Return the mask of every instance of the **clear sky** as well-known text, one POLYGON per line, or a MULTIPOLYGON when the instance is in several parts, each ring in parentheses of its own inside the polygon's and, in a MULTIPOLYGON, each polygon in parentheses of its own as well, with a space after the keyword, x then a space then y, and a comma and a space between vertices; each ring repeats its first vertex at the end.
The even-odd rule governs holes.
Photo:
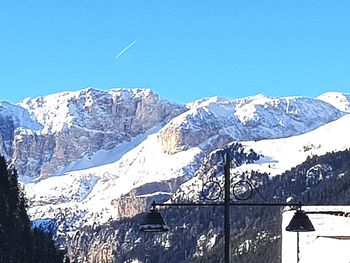
POLYGON ((301 95, 315 97, 326 91, 350 92, 350 0, 157 0, 73 0, 30 0, 16 1, 0 0, 0 100, 18 102, 27 97, 34 97, 61 91, 82 89, 88 86, 100 89, 108 89, 114 87, 150 87, 163 98, 182 103, 205 97, 218 95, 229 98, 237 98, 261 93, 271 96, 301 95))

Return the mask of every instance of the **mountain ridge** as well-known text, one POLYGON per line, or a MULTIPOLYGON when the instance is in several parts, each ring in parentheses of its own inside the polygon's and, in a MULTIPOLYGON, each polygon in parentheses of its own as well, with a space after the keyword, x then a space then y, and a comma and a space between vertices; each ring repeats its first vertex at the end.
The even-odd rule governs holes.
POLYGON ((110 221, 133 216, 148 208, 151 199, 163 201, 185 195, 189 198, 197 198, 201 187, 196 174, 204 158, 214 151, 236 142, 242 143, 243 152, 255 151, 261 158, 231 171, 234 176, 246 171, 257 171, 277 175, 305 160, 310 155, 342 150, 348 147, 346 129, 350 124, 348 112, 342 110, 348 104, 347 100, 331 104, 323 100, 300 97, 273 98, 261 95, 238 99, 228 99, 216 97, 205 98, 186 105, 174 104, 162 99, 151 90, 133 90, 115 89, 104 91, 86 89, 81 91, 64 93, 24 100, 16 106, 6 104, 0 111, 2 122, 0 129, 0 153, 7 156, 18 170, 30 204, 29 214, 34 221, 44 218, 57 220, 58 236, 70 235, 82 227, 103 224, 110 221), (30 119, 20 121, 17 112, 30 119), (16 111, 6 111, 4 107, 15 107, 16 111), (294 156, 292 162, 287 158, 291 151, 294 156), (329 137, 336 139, 336 143, 329 142, 329 137), (286 151, 275 151, 284 147, 286 151))

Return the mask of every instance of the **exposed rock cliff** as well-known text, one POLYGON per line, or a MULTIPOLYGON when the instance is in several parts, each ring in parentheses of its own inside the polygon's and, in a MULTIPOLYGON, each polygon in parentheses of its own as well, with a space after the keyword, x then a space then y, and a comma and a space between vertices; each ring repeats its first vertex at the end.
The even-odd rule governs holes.
POLYGON ((148 89, 115 89, 104 91, 89 88, 75 92, 67 92, 31 99, 26 99, 17 106, 23 112, 28 115, 27 119, 40 124, 43 127, 39 130, 27 130, 16 121, 11 122, 11 116, 3 116, 10 119, 3 121, 4 125, 1 134, 3 138, 0 149, 7 157, 11 157, 17 168, 20 175, 25 175, 29 177, 34 177, 41 175, 46 177, 51 175, 60 174, 67 171, 67 167, 75 161, 82 159, 88 159, 96 152, 102 150, 110 150, 122 143, 128 141, 133 137, 143 133, 157 125, 159 125, 186 110, 183 106, 171 103, 160 99, 155 93, 148 89))
POLYGON ((320 100, 301 97, 271 98, 260 95, 237 100, 228 100, 215 97, 195 102, 187 106, 191 109, 180 115, 167 124, 159 133, 159 139, 165 152, 172 154, 192 147, 201 146, 201 144, 209 139, 217 141, 218 136, 221 140, 218 144, 218 141, 211 150, 224 145, 234 140, 241 141, 286 137, 304 133, 336 119, 343 115, 340 111, 329 104, 320 100))

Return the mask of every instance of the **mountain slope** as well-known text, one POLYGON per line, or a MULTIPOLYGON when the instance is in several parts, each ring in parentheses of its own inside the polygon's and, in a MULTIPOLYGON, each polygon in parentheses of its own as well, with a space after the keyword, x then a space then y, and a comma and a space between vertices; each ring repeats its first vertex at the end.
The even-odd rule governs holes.
MULTIPOLYGON (((44 213, 46 217, 53 218, 58 209, 62 209, 69 208, 69 210, 80 211, 79 213, 75 212, 75 215, 80 214, 75 223, 77 227, 86 224, 103 223, 112 218, 118 218, 117 208, 114 205, 115 200, 128 193, 133 189, 149 183, 165 181, 174 178, 185 176, 193 171, 197 165, 196 156, 202 154, 198 147, 169 156, 162 151, 157 139, 156 134, 152 133, 146 137, 146 139, 134 148, 124 154, 124 148, 120 148, 120 153, 116 150, 110 151, 110 155, 114 154, 116 161, 109 164, 87 169, 71 172, 26 184, 26 192, 31 204, 31 208, 29 211, 33 218, 40 218, 44 213)), ((151 194, 160 190, 149 188, 147 194, 151 194)), ((129 143, 133 146, 133 140, 129 143)))
MULTIPOLYGON (((197 101, 184 106, 170 103, 161 99, 149 89, 117 89, 102 91, 89 88, 81 91, 61 93, 25 100, 15 107, 19 109, 11 112, 2 110, 0 116, 11 116, 3 119, 3 127, 11 126, 10 132, 6 136, 4 127, 1 135, 8 140, 2 144, 1 152, 12 158, 12 163, 17 167, 25 187, 30 206, 29 212, 32 219, 53 219, 57 221, 58 236, 63 238, 73 235, 77 229, 96 226, 110 221, 133 216, 148 208, 150 200, 164 200, 180 198, 195 200, 199 197, 203 182, 210 174, 201 169, 201 164, 215 151, 229 145, 237 146, 237 151, 246 156, 246 163, 232 170, 232 181, 237 180, 242 172, 251 177, 252 171, 265 172, 271 176, 278 175, 306 160, 309 156, 350 148, 347 136, 350 125, 350 115, 321 100, 301 97, 271 98, 261 95, 234 100, 213 97, 197 101), (18 118, 20 110, 25 118, 18 118)), ((208 163, 211 167, 220 170, 219 159, 214 163, 208 163)), ((217 179, 221 180, 219 171, 217 179)))
POLYGON ((323 94, 316 98, 328 103, 332 105, 338 109, 345 112, 350 113, 350 94, 348 94, 337 92, 328 92, 323 94))
POLYGON ((344 114, 329 104, 319 100, 301 97, 271 98, 260 95, 236 100, 228 100, 215 97, 195 102, 189 105, 190 110, 178 116, 169 122, 159 133, 159 137, 165 151, 171 154, 178 151, 199 145, 210 138, 218 142, 212 149, 221 147, 226 143, 233 141, 261 140, 262 139, 287 137, 304 133, 331 121, 335 120, 344 115, 344 114))
MULTIPOLYGON (((129 142, 121 144, 111 150, 101 150, 97 152, 88 159, 81 159, 68 166, 64 174, 46 179, 42 178, 26 185, 27 194, 31 204, 30 215, 35 219, 42 217, 56 218, 58 211, 67 210, 65 220, 71 222, 72 229, 87 225, 103 223, 111 219, 116 219, 122 216, 120 212, 121 198, 134 192, 134 196, 128 197, 130 204, 134 203, 134 211, 124 211, 124 215, 130 216, 146 208, 148 202, 138 201, 146 197, 152 199, 162 195, 171 198, 176 188, 171 191, 161 186, 163 182, 180 178, 190 179, 187 183, 180 187, 180 192, 189 199, 201 189, 197 176, 191 179, 197 170, 202 159, 210 152, 225 144, 227 140, 232 140, 237 133, 234 129, 226 128, 234 122, 242 125, 243 129, 249 130, 253 126, 248 124, 250 119, 260 119, 264 116, 275 117, 276 125, 268 130, 272 137, 291 132, 290 126, 294 123, 295 130, 300 129, 299 133, 312 128, 316 124, 312 122, 316 117, 317 110, 325 109, 324 113, 318 115, 318 124, 340 116, 342 117, 308 133, 301 135, 287 138, 242 142, 243 147, 248 150, 252 149, 263 157, 256 163, 243 165, 236 172, 243 170, 256 170, 269 173, 273 175, 278 174, 302 162, 311 154, 323 154, 328 151, 339 150, 350 147, 350 143, 345 143, 347 133, 342 131, 341 127, 350 126, 350 115, 344 115, 331 106, 323 102, 301 98, 272 99, 260 96, 236 101, 221 100, 210 98, 193 106, 189 106, 189 110, 171 120, 167 125, 155 127, 142 135, 136 136, 129 142), (224 136, 220 131, 215 134, 207 133, 197 145, 170 153, 164 150, 163 137, 164 133, 176 123, 189 127, 191 135, 198 119, 216 127, 220 124, 225 133, 224 136), (238 115, 239 109, 247 113, 245 128, 238 116, 244 119, 242 113, 238 115), (277 117, 281 112, 286 115, 283 127, 277 117), (336 137, 338 143, 328 143, 326 139, 332 136, 336 137), (294 114, 304 108, 309 110, 298 114, 298 119, 294 114), (244 106, 255 111, 244 111, 244 106), (319 140, 326 144, 318 145, 319 140), (204 111, 210 115, 203 115, 204 111), (289 110, 286 114, 287 105, 289 110), (302 116, 306 116, 304 121, 302 116), (195 189, 191 187, 197 185, 195 189)), ((265 127, 271 124, 260 121, 255 127, 265 127)), ((202 126, 196 126, 201 133, 206 129, 200 130, 202 126)))
MULTIPOLYGON (((324 125, 314 130, 307 133, 286 138, 271 139, 256 141, 251 141, 241 142, 243 150, 247 151, 251 149, 259 155, 259 160, 252 163, 245 163, 231 170, 233 180, 238 180, 244 173, 249 175, 254 171, 268 174, 270 177, 279 175, 303 162, 309 158, 317 155, 320 156, 330 152, 342 151, 346 149, 350 149, 350 141, 348 138, 350 123, 350 115, 345 115, 339 119, 324 125)), ((174 195, 173 199, 184 199, 189 197, 195 199, 199 199, 203 185, 208 179, 204 178, 211 175, 207 170, 208 175, 198 170, 199 173, 193 178, 184 183, 174 195)), ((220 174, 223 173, 222 167, 220 174)), ((217 180, 221 177, 216 176, 217 180)), ((214 165, 210 168, 213 169, 214 165)))

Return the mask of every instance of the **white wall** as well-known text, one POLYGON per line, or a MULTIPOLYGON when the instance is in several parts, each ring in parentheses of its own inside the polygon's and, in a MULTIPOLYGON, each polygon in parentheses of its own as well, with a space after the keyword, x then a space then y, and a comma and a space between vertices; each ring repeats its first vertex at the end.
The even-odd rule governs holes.
MULTIPOLYGON (((328 236, 348 236, 350 238, 350 217, 319 214, 310 214, 308 215, 314 226, 316 231, 304 233, 300 232, 299 235, 299 247, 300 251, 299 255, 300 259, 300 263, 350 263, 350 240, 342 240, 331 238, 328 236)), ((283 212, 282 229, 282 263, 297 263, 297 233, 284 231, 287 225, 288 225, 295 211, 288 211, 283 212)), ((350 212, 350 206, 323 206, 321 207, 304 207, 303 210, 308 211, 339 211, 350 212)))

